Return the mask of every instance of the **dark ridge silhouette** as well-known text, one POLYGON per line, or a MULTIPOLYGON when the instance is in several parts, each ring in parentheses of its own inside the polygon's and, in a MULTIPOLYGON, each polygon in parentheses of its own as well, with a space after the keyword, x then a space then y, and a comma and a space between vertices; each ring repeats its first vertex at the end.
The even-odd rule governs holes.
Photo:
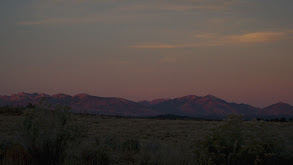
POLYGON ((85 93, 72 96, 64 94, 49 95, 42 93, 23 93, 14 94, 10 96, 0 96, 0 106, 5 106, 9 105, 16 106, 27 106, 29 103, 36 104, 40 102, 41 98, 47 97, 47 102, 54 105, 57 104, 67 105, 71 107, 73 112, 80 113, 96 114, 120 116, 150 116, 165 115, 169 114, 179 116, 181 116, 210 119, 220 119, 224 118, 229 114, 238 114, 242 115, 246 118, 267 117, 284 117, 288 118, 293 116, 293 108, 291 105, 284 103, 277 103, 262 109, 246 104, 231 103, 211 95, 203 96, 189 95, 172 99, 157 99, 150 101, 145 101, 135 102, 121 98, 111 97, 101 97, 84 94, 85 93))
POLYGON ((272 117, 276 116, 280 117, 285 116, 283 117, 292 116, 293 110, 293 106, 290 105, 285 103, 280 102, 278 103, 277 103, 262 109, 261 111, 261 115, 263 116, 272 117))
POLYGON ((152 108, 157 110, 160 113, 164 114, 168 114, 168 113, 177 115, 186 116, 194 116, 202 118, 212 117, 213 118, 221 118, 226 116, 229 114, 240 114, 249 116, 250 115, 256 115, 259 113, 260 109, 245 104, 229 103, 224 100, 223 100, 211 95, 209 95, 202 97, 194 95, 190 95, 182 97, 168 100, 160 102, 156 104, 152 104, 152 108))
POLYGON ((16 94, 9 96, 0 96, 0 106, 11 105, 27 106, 29 103, 34 104, 38 104, 43 97, 47 98, 46 102, 53 105, 58 104, 66 105, 70 106, 73 112, 79 113, 100 114, 109 115, 132 116, 150 116, 159 115, 155 111, 135 102, 120 98, 114 98, 116 97, 109 98, 103 97, 93 96, 86 94, 80 94, 73 96, 62 94, 51 95, 33 93, 33 94, 26 93, 22 93, 16 94))

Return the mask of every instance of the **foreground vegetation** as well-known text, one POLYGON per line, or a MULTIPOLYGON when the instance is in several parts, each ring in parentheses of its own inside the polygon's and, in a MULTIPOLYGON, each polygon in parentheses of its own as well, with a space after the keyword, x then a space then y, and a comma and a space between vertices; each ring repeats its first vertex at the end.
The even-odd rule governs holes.
POLYGON ((115 117, 73 114, 69 112, 69 107, 59 106, 53 107, 44 103, 36 106, 30 106, 24 109, 23 107, 14 108, 5 107, 0 114, 0 164, 15 164, 19 165, 26 164, 43 164, 54 165, 60 164, 64 165, 71 164, 99 164, 103 165, 112 164, 168 165, 176 164, 180 165, 199 164, 291 164, 293 161, 293 122, 268 122, 255 120, 251 121, 243 121, 241 116, 232 115, 225 121, 172 120, 124 118, 115 117))

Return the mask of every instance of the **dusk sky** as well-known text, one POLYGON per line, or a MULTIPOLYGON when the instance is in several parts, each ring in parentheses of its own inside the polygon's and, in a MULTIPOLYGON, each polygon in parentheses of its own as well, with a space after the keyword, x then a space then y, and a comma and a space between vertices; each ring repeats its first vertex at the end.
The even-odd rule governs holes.
POLYGON ((62 93, 73 95, 83 93, 105 97, 121 97, 135 101, 159 98, 172 98, 192 94, 202 96, 211 94, 228 101, 240 103, 247 103, 257 107, 263 107, 281 101, 293 105, 293 0, 287 0, 116 0, 1 0, 0 5, 0 95, 8 95, 21 92, 35 92, 51 94, 62 93))

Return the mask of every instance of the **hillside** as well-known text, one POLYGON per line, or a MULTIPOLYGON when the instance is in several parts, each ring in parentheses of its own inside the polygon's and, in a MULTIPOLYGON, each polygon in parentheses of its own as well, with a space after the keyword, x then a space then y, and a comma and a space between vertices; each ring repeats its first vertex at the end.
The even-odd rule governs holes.
POLYGON ((53 95, 34 93, 22 93, 14 94, 10 96, 0 96, 0 106, 12 105, 13 106, 26 106, 30 103, 34 104, 38 104, 41 99, 45 97, 47 102, 54 105, 57 104, 67 105, 71 107, 73 112, 95 114, 126 116, 155 116, 165 114, 201 118, 223 118, 230 114, 239 114, 243 115, 247 118, 264 117, 272 117, 276 116, 291 117, 293 116, 293 106, 285 103, 277 103, 262 109, 246 104, 231 103, 212 95, 202 96, 190 95, 172 99, 157 99, 150 101, 143 101, 137 102, 115 97, 103 97, 93 96, 86 94, 80 94, 72 96, 64 94, 57 94, 53 95))

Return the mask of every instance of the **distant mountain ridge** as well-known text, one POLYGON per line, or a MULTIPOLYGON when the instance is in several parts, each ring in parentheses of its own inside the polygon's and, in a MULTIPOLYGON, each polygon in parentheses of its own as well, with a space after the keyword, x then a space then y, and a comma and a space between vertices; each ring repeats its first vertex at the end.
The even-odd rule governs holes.
POLYGON ((61 104, 71 106, 73 112, 89 113, 96 114, 128 116, 152 116, 168 114, 191 117, 202 118, 221 118, 225 117, 229 114, 241 114, 248 118, 259 117, 274 117, 276 116, 293 117, 293 106, 285 103, 277 103, 262 109, 246 104, 231 103, 211 95, 203 96, 189 95, 172 99, 157 99, 150 101, 145 101, 135 102, 121 98, 113 97, 103 97, 93 96, 86 94, 80 94, 72 96, 64 94, 60 94, 50 95, 42 93, 23 93, 14 94, 10 96, 0 96, 0 106, 12 105, 17 106, 25 106, 30 103, 37 104, 41 98, 46 97, 49 104, 61 104))
POLYGON ((58 94, 52 95, 33 93, 32 94, 23 92, 9 96, 0 96, 0 106, 12 105, 17 106, 26 106, 30 103, 34 104, 38 104, 41 98, 46 97, 47 99, 46 101, 51 104, 58 104, 67 105, 71 107, 73 112, 85 113, 98 114, 110 115, 129 116, 150 116, 159 115, 155 111, 142 105, 132 101, 127 100, 122 98, 108 97, 103 97, 93 96, 86 94, 80 94, 72 96, 64 94, 58 94))
POLYGON ((230 114, 240 114, 248 116, 257 116, 260 112, 260 108, 256 108, 246 104, 229 103, 221 99, 211 95, 204 96, 204 97, 193 95, 185 96, 173 99, 168 99, 164 101, 159 102, 155 104, 151 104, 151 107, 161 114, 172 114, 176 115, 187 116, 207 118, 222 118, 230 114))

